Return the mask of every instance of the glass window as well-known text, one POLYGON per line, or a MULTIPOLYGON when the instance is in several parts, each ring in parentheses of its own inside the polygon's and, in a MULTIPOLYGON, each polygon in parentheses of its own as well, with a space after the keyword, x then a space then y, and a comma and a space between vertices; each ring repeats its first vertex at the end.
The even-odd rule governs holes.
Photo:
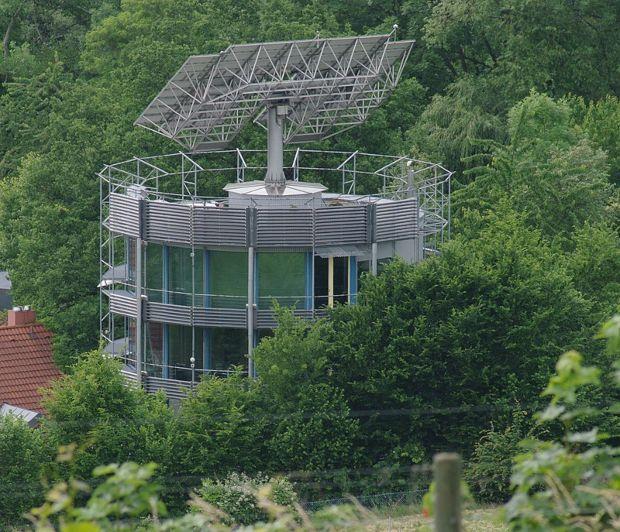
POLYGON ((334 303, 346 303, 348 300, 348 283, 349 271, 348 257, 333 257, 333 287, 334 303))
MULTIPOLYGON (((192 377, 190 365, 190 360, 192 353, 192 327, 176 325, 168 325, 169 378, 190 381, 192 377)), ((195 328, 195 343, 194 347, 195 361, 195 378, 197 382, 202 374, 203 362, 203 328, 195 328)))
POLYGON ((329 271, 328 264, 328 259, 317 256, 314 257, 314 293, 315 295, 314 300, 315 308, 327 307, 328 303, 329 271))
POLYGON ((124 358, 123 363, 132 368, 135 368, 136 362, 136 320, 133 318, 127 318, 128 342, 128 348, 124 358))
POLYGON ((149 375, 160 377, 162 376, 163 352, 163 326, 161 323, 151 322, 146 322, 145 325, 146 329, 145 340, 145 354, 146 370, 149 375))
POLYGON ((128 279, 129 284, 134 285, 135 283, 136 256, 136 238, 127 237, 126 240, 125 251, 127 259, 128 279))
MULTIPOLYGON (((191 306, 192 304, 192 265, 191 248, 177 247, 170 247, 168 260, 169 268, 168 277, 169 303, 173 304, 191 306)), ((203 280, 204 264, 204 251, 196 248, 194 262, 194 294, 204 294, 204 284, 203 280)), ((197 296, 194 301, 195 306, 203 306, 204 304, 200 296, 197 296)))
POLYGON ((147 243, 145 253, 145 281, 146 291, 149 301, 158 302, 163 302, 163 246, 159 244, 147 243))
POLYGON ((349 257, 334 257, 326 258, 315 256, 315 266, 314 278, 315 288, 315 307, 319 308, 332 305, 334 303, 345 303, 348 301, 349 257))
POLYGON ((248 262, 247 252, 239 252, 219 251, 209 250, 209 306, 215 308, 245 308, 247 303, 247 290, 248 262))
POLYGON ((210 344, 210 369, 219 370, 229 370, 232 366, 236 366, 240 365, 247 369, 247 346, 248 338, 246 329, 235 329, 213 328, 209 330, 210 344))
POLYGON ((272 307, 273 300, 277 300, 280 305, 301 308, 306 308, 307 304, 307 281, 306 260, 307 254, 303 252, 261 252, 257 253, 258 309, 268 309, 272 307))

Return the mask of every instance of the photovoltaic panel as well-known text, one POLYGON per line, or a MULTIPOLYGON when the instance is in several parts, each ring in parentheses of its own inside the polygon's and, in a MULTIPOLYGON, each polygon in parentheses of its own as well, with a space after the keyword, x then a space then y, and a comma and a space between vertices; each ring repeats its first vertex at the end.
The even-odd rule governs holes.
POLYGON ((322 139, 361 123, 367 118, 371 110, 378 106, 396 86, 414 41, 394 41, 391 34, 335 38, 318 38, 309 40, 233 45, 218 54, 191 56, 138 118, 136 124, 175 140, 190 152, 202 152, 220 149, 228 145, 248 121, 253 120, 264 126, 266 121, 265 106, 278 101, 290 106, 284 129, 284 143, 293 143, 322 139))

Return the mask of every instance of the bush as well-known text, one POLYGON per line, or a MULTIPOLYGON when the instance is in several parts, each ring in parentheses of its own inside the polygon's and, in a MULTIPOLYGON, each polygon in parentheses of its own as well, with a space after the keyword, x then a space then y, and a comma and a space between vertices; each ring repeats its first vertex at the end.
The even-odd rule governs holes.
POLYGON ((40 430, 30 428, 23 420, 10 416, 0 416, 0 525, 16 524, 22 515, 34 505, 39 503, 43 497, 43 489, 41 481, 41 475, 47 464, 51 462, 53 455, 52 450, 45 440, 40 430))
MULTIPOLYGON (((152 463, 141 466, 132 462, 99 466, 92 472, 98 486, 92 491, 86 483, 77 481, 73 478, 68 482, 59 482, 50 489, 43 504, 31 510, 29 517, 37 530, 49 530, 93 532, 99 531, 131 532, 138 530, 157 532, 217 530, 222 532, 241 529, 237 524, 227 525, 222 522, 223 511, 195 495, 189 503, 195 511, 177 518, 161 519, 167 515, 167 508, 159 497, 159 484, 152 478, 157 465, 152 463)), ((268 511, 262 516, 267 524, 243 526, 246 531, 322 530, 327 531, 350 529, 359 530, 374 515, 357 505, 330 506, 315 513, 311 517, 304 512, 293 508, 296 497, 290 484, 284 479, 272 479, 265 485, 266 477, 260 480, 235 475, 220 484, 228 486, 223 491, 229 492, 234 511, 241 508, 234 502, 238 496, 234 486, 253 489, 258 488, 258 504, 250 507, 244 497, 243 507, 246 513, 240 516, 249 519, 257 506, 262 506, 268 511)), ((218 499, 222 490, 215 484, 208 482, 209 486, 206 490, 218 499)), ((70 460, 70 450, 66 450, 61 460, 70 460)))
POLYGON ((89 478, 93 469, 102 464, 132 461, 143 464, 156 460, 163 464, 159 473, 163 476, 167 475, 166 469, 173 462, 170 456, 173 427, 173 412, 167 406, 163 395, 149 395, 144 391, 127 385, 120 371, 120 362, 95 351, 87 354, 75 365, 73 373, 55 382, 48 391, 45 403, 49 416, 43 423, 43 429, 51 441, 59 445, 77 444, 74 458, 68 466, 72 474, 81 479, 89 478))
POLYGON ((359 447, 372 464, 385 460, 404 466, 429 460, 434 452, 452 450, 469 456, 483 431, 492 425, 506 426, 511 414, 525 396, 535 409, 541 402, 537 395, 551 376, 556 358, 566 348, 591 343, 589 329, 595 321, 589 311, 589 304, 573 286, 573 282, 551 247, 544 244, 539 232, 527 228, 523 217, 504 205, 499 214, 469 214, 467 223, 478 227, 473 235, 460 234, 444 245, 441 255, 412 266, 394 260, 378 277, 367 277, 358 298, 358 305, 335 308, 330 321, 332 330, 325 333, 316 355, 326 357, 325 368, 331 385, 342 389, 352 412, 361 412, 359 447))
POLYGON ((507 521, 512 530, 544 531, 553 530, 617 530, 620 526, 618 510, 620 506, 620 446, 591 422, 601 416, 614 417, 620 409, 617 391, 620 384, 620 314, 603 328, 602 335, 608 338, 609 354, 617 358, 616 367, 609 377, 615 380, 616 392, 610 398, 611 405, 605 411, 581 405, 580 392, 600 387, 600 368, 583 366, 583 357, 575 351, 566 352, 558 361, 555 372, 543 394, 552 398, 546 409, 536 416, 541 424, 561 424, 564 428, 563 436, 546 441, 534 440, 522 442, 526 452, 517 457, 512 477, 515 494, 506 506, 507 521), (589 431, 581 428, 589 421, 589 431), (578 421, 580 426, 575 430, 578 421))
POLYGON ((266 522, 269 517, 267 513, 259 504, 257 497, 259 493, 267 496, 269 500, 292 511, 297 500, 297 496, 291 483, 285 477, 271 478, 261 475, 250 477, 244 474, 231 473, 222 481, 208 479, 204 480, 199 493, 202 499, 211 504, 226 514, 222 521, 229 525, 248 525, 260 522, 266 522))
POLYGON ((241 470, 251 475, 264 470, 267 457, 265 443, 268 439, 268 428, 260 381, 249 379, 237 373, 227 378, 208 377, 198 384, 182 403, 176 421, 174 439, 175 466, 180 475, 187 475, 186 486, 190 488, 199 483, 202 478, 222 477, 232 472, 241 470))
POLYGON ((475 499, 482 503, 504 503, 510 498, 510 479, 514 458, 519 453, 519 442, 525 436, 524 419, 525 412, 517 412, 512 424, 502 431, 492 430, 487 431, 476 445, 471 459, 465 471, 465 477, 475 499))

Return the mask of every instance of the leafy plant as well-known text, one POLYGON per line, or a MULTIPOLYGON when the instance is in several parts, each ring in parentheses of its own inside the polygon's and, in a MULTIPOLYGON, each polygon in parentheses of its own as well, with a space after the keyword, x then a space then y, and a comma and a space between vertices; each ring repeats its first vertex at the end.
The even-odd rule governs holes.
POLYGON ((513 417, 511 424, 503 430, 490 430, 485 432, 477 444, 464 472, 465 477, 476 499, 484 503, 492 503, 505 502, 511 497, 510 482, 514 457, 519 453, 519 443, 526 434, 526 412, 517 411, 513 417))
POLYGON ((257 497, 257 493, 264 488, 268 488, 268 497, 270 501, 293 512, 297 497, 292 484, 284 477, 273 478, 263 475, 258 475, 251 477, 244 474, 232 473, 222 480, 205 479, 198 493, 200 497, 220 510, 224 513, 223 522, 230 525, 235 524, 249 525, 255 523, 268 521, 269 516, 265 509, 260 506, 257 497))
MULTIPOLYGON (((512 481, 515 492, 506 507, 507 520, 513 530, 598 530, 619 529, 620 522, 620 448, 594 425, 587 431, 581 426, 599 412, 583 404, 584 400, 581 396, 591 388, 600 386, 601 372, 599 368, 583 366, 583 357, 575 351, 569 351, 560 357, 555 372, 543 394, 551 398, 549 406, 537 416, 540 423, 559 423, 563 428, 563 437, 550 441, 533 440, 522 442, 527 451, 516 458, 512 481)), ((609 353, 617 357, 620 353, 620 316, 616 316, 604 326, 601 335, 607 339, 609 353)), ((620 411, 620 403, 616 392, 615 401, 605 414, 614 415, 620 411)), ((617 360, 613 377, 620 388, 620 366, 617 360)))
MULTIPOLYGON (((89 483, 72 478, 56 484, 48 491, 44 504, 31 510, 29 518, 37 532, 128 532, 138 530, 153 532, 189 532, 237 530, 245 522, 263 521, 254 525, 249 524, 242 529, 249 531, 318 530, 361 529, 372 514, 357 504, 322 509, 311 517, 296 504, 296 496, 290 483, 284 479, 263 479, 232 475, 222 483, 205 482, 204 495, 232 513, 226 514, 203 498, 193 495, 190 504, 195 510, 181 517, 163 519, 168 512, 159 495, 159 485, 152 480, 157 465, 152 463, 141 466, 131 462, 96 467, 92 476, 100 481, 94 490, 89 483), (234 513, 240 521, 231 518, 234 513)), ((60 448, 58 460, 62 462, 72 461, 75 446, 60 448)))
POLYGON ((32 505, 40 502, 43 497, 43 487, 41 483, 41 478, 46 467, 53 460, 53 450, 40 430, 30 428, 23 420, 10 415, 0 416, 0 528, 4 525, 21 522, 23 515, 32 505))

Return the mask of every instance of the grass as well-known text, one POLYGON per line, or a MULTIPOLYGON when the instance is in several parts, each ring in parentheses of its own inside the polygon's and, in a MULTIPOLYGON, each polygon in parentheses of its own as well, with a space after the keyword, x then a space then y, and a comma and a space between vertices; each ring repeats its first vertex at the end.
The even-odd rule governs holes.
MULTIPOLYGON (((367 524, 366 530, 370 531, 401 532, 413 531, 420 532, 431 532, 433 528, 433 520, 422 515, 419 506, 400 506, 386 508, 375 514, 377 519, 367 524)), ((480 507, 464 510, 463 515, 463 530, 474 532, 503 532, 509 529, 502 521, 500 507, 480 507)))

